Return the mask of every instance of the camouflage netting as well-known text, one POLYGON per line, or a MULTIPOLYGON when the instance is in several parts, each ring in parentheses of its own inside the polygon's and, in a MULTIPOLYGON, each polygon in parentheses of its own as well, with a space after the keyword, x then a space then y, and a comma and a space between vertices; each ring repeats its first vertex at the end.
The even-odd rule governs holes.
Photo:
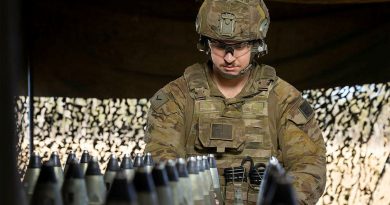
MULTIPOLYGON (((325 192, 318 204, 390 204, 390 196, 385 194, 390 188, 390 83, 305 91, 304 96, 314 107, 324 135, 327 147, 327 160, 328 164, 327 183, 325 192)), ((47 159, 52 151, 59 151, 63 165, 64 164, 69 150, 75 150, 77 157, 81 156, 82 150, 88 150, 91 154, 100 157, 101 169, 105 171, 106 163, 111 152, 121 157, 124 153, 142 153, 145 145, 143 138, 147 112, 149 105, 146 99, 94 99, 51 97, 34 98, 35 118, 34 145, 43 158, 47 159)), ((18 146, 18 166, 22 177, 28 161, 28 115, 26 107, 28 101, 27 97, 18 97, 17 102, 17 131, 20 138, 18 146)))
POLYGON ((390 83, 385 84, 377 84, 329 89, 305 91, 304 95, 314 107, 318 119, 324 135, 327 149, 327 184, 324 195, 318 204, 390 204, 390 197, 386 193, 390 188, 390 163, 389 159, 390 147, 390 83))
MULTIPOLYGON (((67 153, 71 150, 75 151, 76 156, 80 157, 83 150, 88 150, 92 155, 97 156, 100 160, 102 170, 105 170, 106 164, 112 152, 121 157, 124 153, 131 153, 134 157, 136 153, 142 153, 145 146, 143 139, 144 133, 144 126, 146 122, 146 116, 149 105, 146 99, 104 99, 62 98, 41 97, 39 98, 34 98, 35 117, 34 142, 35 149, 40 153, 44 160, 48 160, 52 151, 58 151, 60 155, 62 164, 66 162, 67 153)), ((23 176, 28 161, 29 153, 28 154, 29 146, 28 117, 27 108, 28 98, 24 97, 20 97, 17 101, 17 132, 20 137, 18 148, 20 151, 18 158, 19 170, 23 176)))

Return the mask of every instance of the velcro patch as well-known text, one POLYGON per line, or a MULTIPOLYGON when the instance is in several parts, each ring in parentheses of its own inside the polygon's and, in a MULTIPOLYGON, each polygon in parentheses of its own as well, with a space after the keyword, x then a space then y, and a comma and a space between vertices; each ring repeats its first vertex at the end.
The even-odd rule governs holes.
POLYGON ((169 99, 167 94, 164 92, 160 90, 161 91, 159 91, 152 97, 150 101, 151 103, 151 107, 156 110, 166 103, 168 100, 169 99))
POLYGON ((311 117, 314 112, 314 111, 310 105, 306 100, 304 100, 299 107, 299 111, 303 114, 306 119, 309 119, 311 117))
POLYGON ((210 139, 231 140, 233 140, 233 126, 229 124, 212 124, 212 131, 210 139))

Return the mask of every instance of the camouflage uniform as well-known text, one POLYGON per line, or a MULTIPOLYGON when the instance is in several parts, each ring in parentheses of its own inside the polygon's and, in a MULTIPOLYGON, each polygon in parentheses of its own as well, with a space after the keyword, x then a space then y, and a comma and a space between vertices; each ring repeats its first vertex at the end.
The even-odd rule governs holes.
MULTIPOLYGON (((219 169, 239 165, 245 155, 253 156, 255 162, 266 162, 271 155, 276 156, 288 172, 292 176, 298 199, 300 204, 315 204, 324 191, 326 176, 325 144, 311 107, 302 97, 299 91, 285 81, 277 77, 273 68, 269 66, 255 64, 254 68, 250 70, 249 79, 240 93, 234 98, 228 99, 224 97, 210 78, 210 64, 196 64, 187 68, 183 76, 169 83, 155 94, 151 99, 151 106, 148 116, 146 135, 146 152, 151 152, 153 156, 166 159, 206 153, 215 153, 217 157, 217 165, 219 169)), ((247 189, 248 193, 244 198, 252 202, 256 201, 256 192, 247 189)), ((221 180, 221 187, 225 183, 221 180)))

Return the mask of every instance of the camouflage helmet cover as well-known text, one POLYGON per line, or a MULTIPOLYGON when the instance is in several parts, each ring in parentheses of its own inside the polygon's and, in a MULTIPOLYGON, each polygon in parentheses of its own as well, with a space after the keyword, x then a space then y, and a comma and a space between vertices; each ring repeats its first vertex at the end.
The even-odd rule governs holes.
POLYGON ((219 40, 247 41, 261 39, 265 38, 270 23, 268 9, 262 0, 205 0, 199 10, 196 22, 196 30, 200 35, 219 40))

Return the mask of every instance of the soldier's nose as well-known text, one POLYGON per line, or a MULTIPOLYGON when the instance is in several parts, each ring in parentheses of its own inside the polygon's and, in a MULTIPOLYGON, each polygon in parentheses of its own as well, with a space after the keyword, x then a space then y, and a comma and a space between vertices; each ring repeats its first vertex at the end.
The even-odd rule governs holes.
POLYGON ((227 52, 224 57, 224 59, 227 63, 231 64, 230 63, 234 62, 235 58, 236 59, 232 54, 231 52, 227 52))

